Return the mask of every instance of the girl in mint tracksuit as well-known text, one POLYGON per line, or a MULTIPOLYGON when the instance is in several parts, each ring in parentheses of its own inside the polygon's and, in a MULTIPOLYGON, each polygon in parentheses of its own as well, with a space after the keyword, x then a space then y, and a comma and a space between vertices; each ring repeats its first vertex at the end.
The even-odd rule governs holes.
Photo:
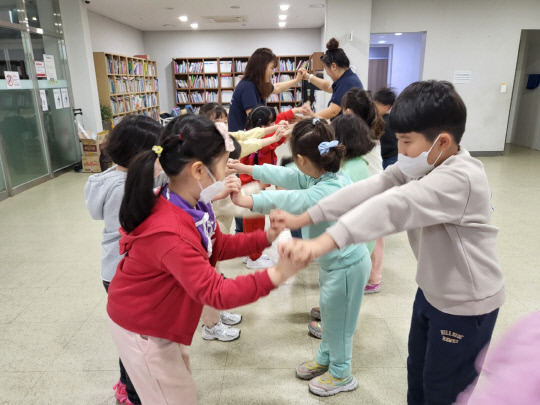
MULTIPOLYGON (((296 373, 299 378, 310 380, 309 387, 310 391, 318 395, 325 396, 333 395, 339 392, 354 390, 359 384, 351 373, 351 366, 353 339, 364 289, 369 277, 371 266, 371 260, 365 244, 359 244, 329 253, 319 259, 320 269, 319 279, 321 316, 325 321, 320 345, 315 360, 309 361, 298 366, 296 373)), ((298 169, 270 165, 248 166, 231 162, 230 167, 241 173, 245 173, 264 183, 271 184, 287 189, 276 191, 262 191, 258 194, 247 196, 236 194, 230 195, 234 203, 261 213, 268 214, 272 209, 280 208, 290 213, 300 214, 323 198, 352 183, 348 175, 339 169, 346 148, 335 140, 333 130, 330 126, 317 119, 306 119, 295 125, 291 137, 291 150, 298 169)), ((302 228, 302 238, 312 239, 322 234, 333 223, 325 223, 302 228)))

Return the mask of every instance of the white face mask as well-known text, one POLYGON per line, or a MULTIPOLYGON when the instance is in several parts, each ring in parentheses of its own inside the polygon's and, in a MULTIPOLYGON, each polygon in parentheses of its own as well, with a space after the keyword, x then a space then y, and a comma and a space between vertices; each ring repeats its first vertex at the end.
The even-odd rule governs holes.
POLYGON ((435 140, 433 144, 429 150, 423 152, 418 156, 413 158, 399 153, 398 158, 397 164, 399 168, 405 176, 415 179, 417 179, 427 174, 432 170, 442 154, 442 150, 439 155, 433 164, 428 164, 428 156, 430 152, 440 136, 440 134, 435 140))
POLYGON ((212 179, 214 183, 204 189, 199 181, 198 183, 201 190, 199 201, 206 204, 210 203, 220 192, 224 190, 225 186, 224 181, 217 181, 214 177, 209 169, 205 165, 205 168, 212 179))

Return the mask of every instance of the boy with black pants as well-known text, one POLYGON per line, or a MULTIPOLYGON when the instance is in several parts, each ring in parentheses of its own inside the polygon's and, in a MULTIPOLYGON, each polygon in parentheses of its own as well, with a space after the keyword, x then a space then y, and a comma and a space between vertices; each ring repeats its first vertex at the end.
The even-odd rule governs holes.
POLYGON ((374 96, 374 102, 379 113, 385 122, 385 130, 380 140, 381 150, 381 155, 383 162, 383 169, 397 162, 398 150, 396 134, 392 129, 389 122, 389 113, 396 98, 396 94, 391 89, 384 87, 377 91, 374 96))
POLYGON ((419 286, 415 299, 409 337, 408 376, 408 404, 451 405, 459 393, 475 380, 477 373, 474 362, 480 350, 489 343, 500 307, 504 301, 504 279, 497 260, 496 237, 498 229, 491 225, 491 196, 483 164, 458 145, 465 129, 466 107, 450 82, 429 81, 410 84, 398 97, 390 114, 390 123, 397 135, 399 151, 398 162, 377 175, 351 185, 322 200, 302 215, 296 216, 277 211, 271 214, 271 221, 284 223, 286 227, 293 228, 329 221, 338 221, 318 238, 311 240, 294 240, 280 245, 280 254, 299 260, 318 257, 330 251, 352 244, 361 243, 401 231, 408 231, 409 241, 418 262, 416 280, 419 286))

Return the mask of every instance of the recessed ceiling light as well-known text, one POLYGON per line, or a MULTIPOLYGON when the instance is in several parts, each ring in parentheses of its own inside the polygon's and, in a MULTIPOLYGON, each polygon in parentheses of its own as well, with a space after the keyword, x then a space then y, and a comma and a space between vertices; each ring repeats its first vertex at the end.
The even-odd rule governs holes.
POLYGON ((280 23, 279 21, 279 26, 281 27, 285 27, 286 26, 286 22, 285 21, 281 21, 280 23))
POLYGON ((283 21, 286 20, 287 16, 288 15, 279 15, 279 20, 283 21))
POLYGON ((196 23, 193 23, 190 25, 192 29, 197 29, 198 27, 198 23, 194 22, 196 23))
POLYGON ((32 17, 33 22, 34 21, 37 21, 37 18, 36 17, 32 17))
POLYGON ((287 11, 289 9, 290 5, 285 4, 281 4, 283 5, 280 5, 280 10, 285 11, 287 11))
POLYGON ((396 36, 400 36, 403 34, 400 32, 396 32, 395 34, 396 36))
POLYGON ((164 9, 170 10, 174 10, 174 8, 172 7, 167 7, 164 9))
POLYGON ((380 44, 383 44, 387 42, 385 40, 381 40, 377 42, 380 44))
POLYGON ((183 15, 179 17, 179 20, 183 22, 184 22, 188 21, 188 17, 184 15, 183 15))
POLYGON ((240 9, 240 6, 236 5, 234 5, 229 8, 233 9, 240 9))
POLYGON ((309 8, 310 7, 311 8, 323 8, 324 6, 324 4, 318 3, 314 4, 310 4, 309 8))

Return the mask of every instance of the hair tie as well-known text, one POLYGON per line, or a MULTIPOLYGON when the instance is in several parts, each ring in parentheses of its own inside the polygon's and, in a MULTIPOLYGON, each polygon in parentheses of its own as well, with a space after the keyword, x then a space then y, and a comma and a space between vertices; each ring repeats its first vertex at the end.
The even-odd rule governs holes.
POLYGON ((158 145, 154 145, 152 148, 152 152, 153 150, 156 154, 159 159, 163 151, 163 147, 158 145))
POLYGON ((181 133, 178 134, 178 139, 181 140, 182 140, 181 135, 181 133))
POLYGON ((229 134, 226 126, 224 122, 214 122, 215 126, 218 131, 222 136, 224 140, 225 146, 225 148, 227 152, 231 152, 235 150, 235 147, 233 142, 229 134))
POLYGON ((327 154, 330 150, 331 149, 337 146, 338 146, 339 142, 336 140, 329 142, 322 142, 318 145, 318 149, 321 156, 327 154))
POLYGON ((312 126, 313 125, 315 126, 319 121, 320 123, 320 119, 318 118, 313 118, 312 122, 312 126))

